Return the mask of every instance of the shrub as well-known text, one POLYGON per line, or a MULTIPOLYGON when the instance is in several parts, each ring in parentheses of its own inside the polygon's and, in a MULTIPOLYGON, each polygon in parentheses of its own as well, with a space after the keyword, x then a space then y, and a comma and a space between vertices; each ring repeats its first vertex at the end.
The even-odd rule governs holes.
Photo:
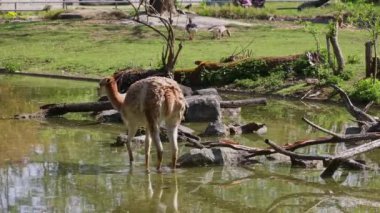
MULTIPOLYGON (((251 88, 255 87, 257 84, 261 84, 269 88, 271 83, 275 86, 281 85, 286 78, 297 77, 311 77, 324 78, 328 79, 333 74, 329 74, 323 65, 311 65, 308 60, 307 56, 303 56, 295 61, 278 65, 272 63, 268 65, 265 60, 257 59, 251 59, 245 60, 231 67, 226 67, 216 70, 203 70, 201 73, 201 80, 204 85, 212 85, 219 86, 234 83, 244 87, 251 88)), ((327 82, 337 82, 337 80, 333 79, 327 82)))
POLYGON ((12 20, 17 18, 18 16, 17 12, 9 11, 11 12, 7 12, 4 16, 4 19, 8 20, 12 20))
POLYGON ((3 66, 7 72, 15 72, 21 70, 21 65, 17 63, 11 62, 3 62, 0 67, 3 66))
POLYGON ((201 77, 204 84, 209 85, 223 85, 233 83, 237 79, 249 79, 256 80, 260 76, 268 76, 269 74, 265 61, 253 59, 251 60, 242 62, 232 67, 226 67, 216 70, 204 70, 201 77))
POLYGON ((347 59, 347 63, 350 64, 359 64, 360 62, 360 57, 357 55, 349 55, 347 59))
POLYGON ((234 81, 235 86, 242 88, 253 89, 260 87, 260 88, 265 89, 274 89, 278 88, 283 85, 284 79, 284 77, 282 73, 273 73, 266 77, 259 78, 256 80, 248 79, 244 79, 240 80, 238 79, 234 81))
POLYGON ((376 79, 374 83, 372 79, 367 78, 359 81, 355 84, 353 90, 350 95, 352 99, 353 99, 357 101, 364 102, 374 101, 379 104, 380 100, 380 81, 376 79))
POLYGON ((266 20, 274 14, 274 10, 273 9, 265 8, 257 8, 251 7, 245 8, 240 6, 236 6, 232 4, 227 4, 220 6, 208 6, 203 4, 196 8, 196 13, 199 15, 206 16, 219 17, 235 19, 264 19, 266 20))
POLYGON ((58 19, 58 16, 65 11, 62 9, 58 9, 60 10, 52 10, 46 11, 45 15, 44 13, 44 18, 47 19, 53 20, 58 19))

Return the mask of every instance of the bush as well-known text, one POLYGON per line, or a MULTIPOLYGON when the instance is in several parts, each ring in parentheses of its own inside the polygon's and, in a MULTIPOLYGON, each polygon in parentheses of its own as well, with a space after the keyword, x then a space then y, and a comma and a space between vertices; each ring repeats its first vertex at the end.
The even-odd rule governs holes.
POLYGON ((273 73, 266 77, 259 78, 256 80, 248 79, 244 79, 240 80, 238 79, 234 81, 235 86, 242 88, 253 89, 260 87, 260 88, 265 89, 274 89, 278 88, 283 85, 284 79, 284 77, 282 73, 273 73))
POLYGON ((262 19, 266 20, 274 14, 274 10, 273 9, 263 8, 259 8, 251 7, 245 8, 240 6, 236 6, 232 4, 228 4, 220 6, 208 6, 203 4, 196 8, 196 12, 198 15, 215 17, 219 17, 235 19, 262 19))
POLYGON ((347 59, 347 63, 350 64, 359 64, 360 62, 360 57, 357 55, 349 55, 347 59))
POLYGON ((375 101, 376 103, 380 103, 380 81, 376 79, 374 83, 372 79, 368 78, 358 81, 354 86, 354 88, 350 95, 352 99, 357 100, 355 101, 366 102, 375 101))
MULTIPOLYGON (((266 61, 258 59, 253 59, 245 60, 231 67, 226 67, 216 70, 203 70, 201 73, 201 80, 204 85, 212 85, 216 86, 225 85, 233 83, 236 83, 241 86, 249 88, 253 88, 259 83, 266 87, 270 87, 270 84, 277 86, 282 84, 285 79, 295 77, 303 77, 330 78, 332 74, 329 74, 323 65, 318 66, 309 64, 307 56, 303 56, 295 61, 279 65, 273 64, 267 64, 266 61), (235 81, 237 80, 243 80, 241 81, 235 81)), ((334 79, 328 82, 337 82, 334 79)))
POLYGON ((0 67, 4 67, 7 72, 13 72, 20 71, 21 69, 21 65, 17 63, 13 62, 4 62, 0 64, 0 67))
POLYGON ((265 62, 261 60, 252 59, 252 60, 242 62, 232 67, 226 67, 216 70, 206 70, 202 71, 202 82, 206 85, 224 85, 232 83, 237 79, 250 79, 255 80, 261 76, 269 76, 269 71, 265 62))
POLYGON ((59 18, 58 17, 60 14, 64 12, 64 10, 62 9, 58 9, 60 10, 52 10, 46 11, 46 12, 44 16, 45 20, 46 19, 54 20, 59 18))
POLYGON ((13 20, 17 18, 18 16, 17 12, 15 12, 9 11, 11 12, 7 12, 4 16, 4 19, 7 20, 13 20))

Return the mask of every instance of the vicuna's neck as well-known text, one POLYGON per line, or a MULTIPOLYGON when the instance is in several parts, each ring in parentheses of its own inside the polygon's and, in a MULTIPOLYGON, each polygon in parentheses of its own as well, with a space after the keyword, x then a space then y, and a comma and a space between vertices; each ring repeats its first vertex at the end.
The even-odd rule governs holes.
POLYGON ((119 93, 118 91, 116 82, 112 82, 111 84, 106 87, 106 89, 107 95, 111 103, 116 110, 120 111, 122 104, 124 100, 124 96, 119 93))

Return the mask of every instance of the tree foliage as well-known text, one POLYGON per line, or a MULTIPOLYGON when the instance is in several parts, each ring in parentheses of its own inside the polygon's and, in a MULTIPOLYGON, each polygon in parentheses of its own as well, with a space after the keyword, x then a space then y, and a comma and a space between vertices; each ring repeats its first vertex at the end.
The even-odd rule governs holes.
MULTIPOLYGON (((380 15, 378 11, 376 9, 373 3, 367 3, 363 1, 359 2, 361 3, 354 4, 350 4, 351 9, 352 13, 353 11, 351 19, 352 23, 360 28, 366 29, 367 30, 369 34, 369 38, 372 43, 374 50, 375 57, 376 59, 378 54, 377 51, 377 46, 378 38, 380 31, 380 15)), ((373 83, 375 83, 375 80, 377 76, 377 71, 378 67, 377 60, 374 61, 373 74, 373 83)))

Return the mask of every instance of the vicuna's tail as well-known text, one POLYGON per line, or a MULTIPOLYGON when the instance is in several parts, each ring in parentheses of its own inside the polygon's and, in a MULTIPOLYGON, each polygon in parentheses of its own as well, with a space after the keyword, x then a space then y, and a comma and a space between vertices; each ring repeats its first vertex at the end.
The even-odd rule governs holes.
POLYGON ((167 117, 175 112, 180 112, 181 117, 182 117, 186 107, 186 104, 184 100, 183 101, 183 97, 177 89, 173 88, 172 88, 165 91, 165 95, 166 113, 167 117))

